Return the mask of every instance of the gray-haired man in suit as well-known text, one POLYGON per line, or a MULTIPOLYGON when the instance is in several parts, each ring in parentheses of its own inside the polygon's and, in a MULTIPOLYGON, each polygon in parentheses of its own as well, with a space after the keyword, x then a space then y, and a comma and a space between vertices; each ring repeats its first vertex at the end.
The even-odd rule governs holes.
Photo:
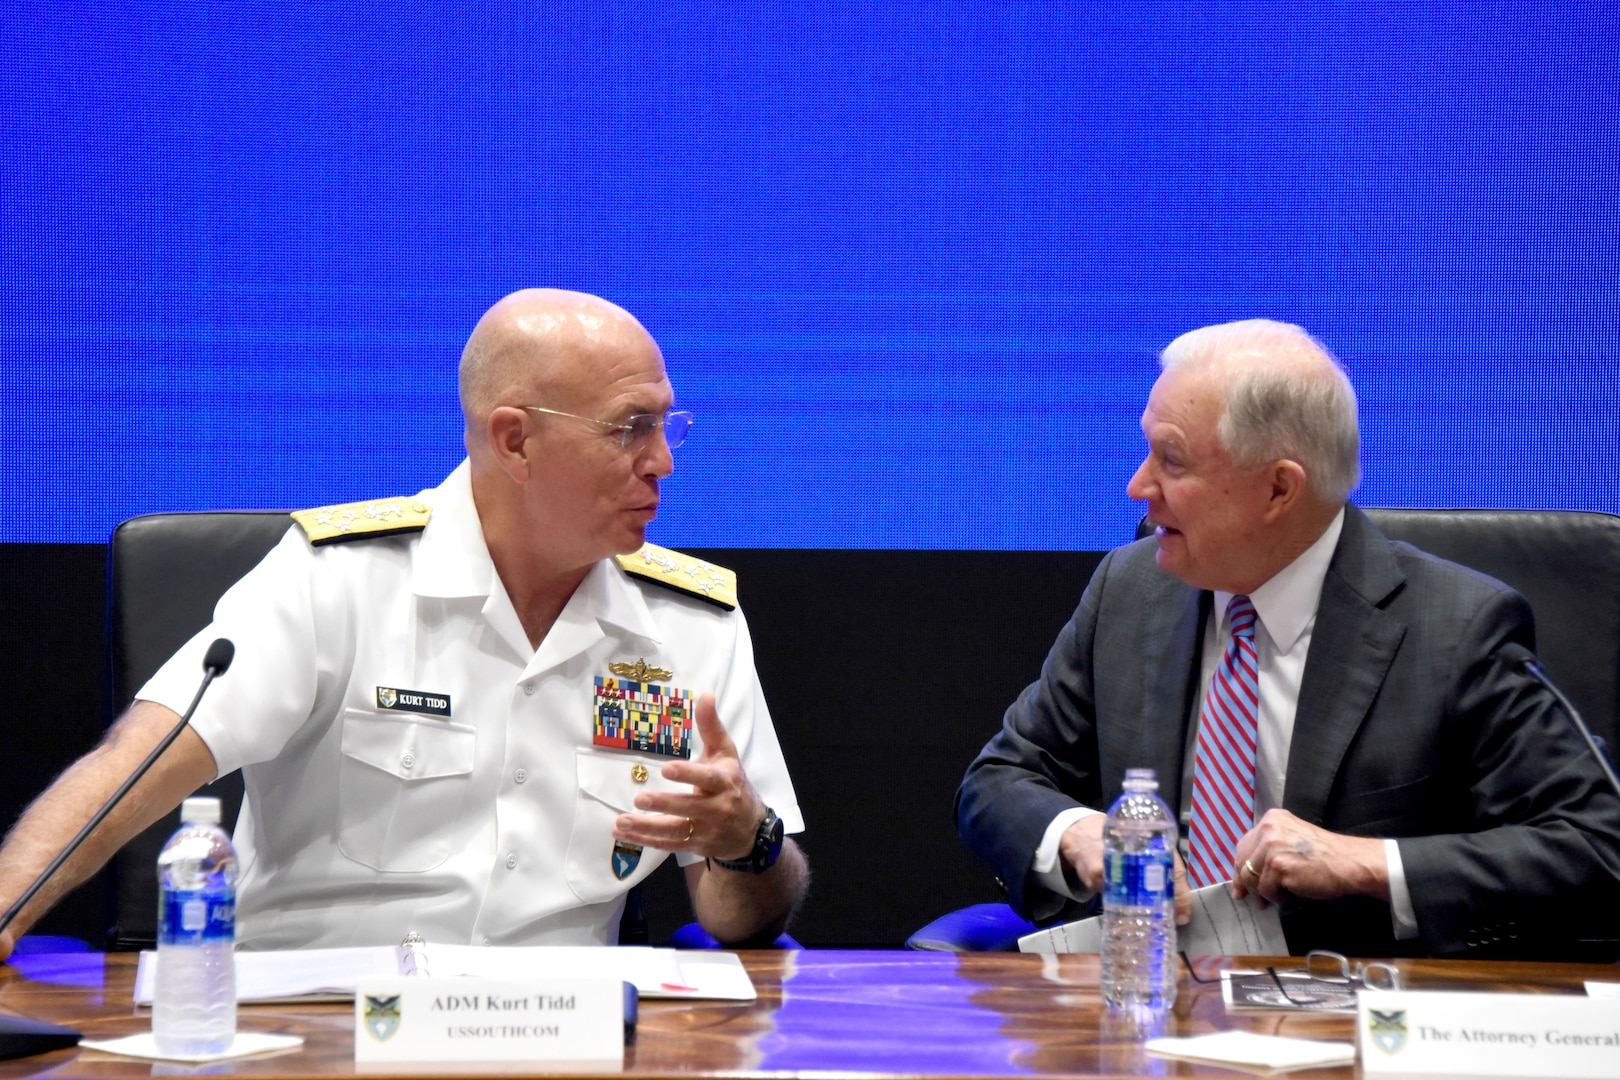
POLYGON ((1169 345, 1141 422, 1149 449, 1127 492, 1146 503, 1156 535, 1107 555, 1043 667, 968 771, 955 801, 959 832, 1005 882, 1013 907, 1037 920, 1070 914, 1102 884, 1102 816, 1130 767, 1152 767, 1191 839, 1189 862, 1207 878, 1280 904, 1291 949, 1332 948, 1354 955, 1460 954, 1478 950, 1535 957, 1578 952, 1577 938, 1615 935, 1602 927, 1620 907, 1620 804, 1547 692, 1499 655, 1510 642, 1533 647, 1532 613, 1523 598, 1500 583, 1385 538, 1347 499, 1359 478, 1355 393, 1324 348, 1297 326, 1256 319, 1195 330, 1169 345), (1229 696, 1210 679, 1236 648, 1227 614, 1234 598, 1256 615, 1247 703, 1253 761, 1239 769, 1237 822, 1224 846, 1211 839, 1209 806, 1228 801, 1226 767, 1214 768, 1221 726, 1207 711, 1229 696))

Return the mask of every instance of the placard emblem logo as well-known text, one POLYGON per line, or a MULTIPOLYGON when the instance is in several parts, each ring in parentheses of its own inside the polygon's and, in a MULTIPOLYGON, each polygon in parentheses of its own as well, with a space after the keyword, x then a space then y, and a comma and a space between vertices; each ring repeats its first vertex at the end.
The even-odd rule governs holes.
POLYGON ((1393 1055, 1401 1051, 1406 1044, 1408 1036, 1405 1010, 1383 1010, 1369 1009, 1369 1033, 1374 1045, 1386 1054, 1393 1055))
POLYGON ((397 1033, 401 1020, 401 999, 399 995, 381 996, 367 994, 364 998, 364 1027, 374 1039, 380 1042, 386 1042, 397 1033))

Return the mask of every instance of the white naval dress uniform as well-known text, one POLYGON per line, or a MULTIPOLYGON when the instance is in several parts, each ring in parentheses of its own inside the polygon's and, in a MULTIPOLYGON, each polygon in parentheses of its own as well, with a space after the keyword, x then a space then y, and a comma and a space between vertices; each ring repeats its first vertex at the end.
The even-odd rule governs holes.
MULTIPOLYGON (((415 497, 433 509, 424 531, 314 547, 298 527, 219 601, 214 622, 179 651, 137 695, 182 713, 192 700, 205 647, 218 636, 235 642, 235 661, 204 698, 193 722, 223 774, 242 767, 247 796, 234 838, 243 867, 238 893, 238 941, 248 949, 395 944, 412 929, 430 941, 479 944, 606 944, 615 942, 624 895, 668 854, 648 847, 624 878, 615 874, 612 823, 642 789, 679 789, 659 775, 667 756, 593 745, 595 681, 615 661, 669 669, 669 686, 715 694, 719 717, 737 746, 746 775, 789 833, 803 830, 802 817, 755 672, 751 642, 743 614, 630 576, 612 559, 592 567, 537 650, 531 647, 486 550, 465 461, 442 484, 415 497), (448 715, 381 708, 380 688, 448 701, 448 715)), ((692 760, 703 752, 694 728, 692 760)))

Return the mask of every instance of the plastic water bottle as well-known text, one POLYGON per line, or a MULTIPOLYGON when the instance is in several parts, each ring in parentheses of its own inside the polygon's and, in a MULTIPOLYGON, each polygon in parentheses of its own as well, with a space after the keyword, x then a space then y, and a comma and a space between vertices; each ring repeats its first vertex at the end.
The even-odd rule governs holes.
POLYGON ((1173 870, 1178 831, 1174 815, 1156 794, 1158 785, 1154 771, 1147 769, 1127 769, 1124 791, 1108 812, 1104 833, 1104 873, 1101 960, 1101 992, 1113 1006, 1143 1005, 1156 1008, 1172 1005, 1176 995, 1176 939, 1173 870))
POLYGON ((158 857, 159 910, 158 955, 153 1003, 153 1034, 160 1052, 198 1054, 222 1051, 234 1041, 236 1025, 236 994, 233 952, 235 940, 235 893, 239 867, 231 841, 220 826, 220 804, 217 798, 195 797, 183 801, 180 826, 158 857))

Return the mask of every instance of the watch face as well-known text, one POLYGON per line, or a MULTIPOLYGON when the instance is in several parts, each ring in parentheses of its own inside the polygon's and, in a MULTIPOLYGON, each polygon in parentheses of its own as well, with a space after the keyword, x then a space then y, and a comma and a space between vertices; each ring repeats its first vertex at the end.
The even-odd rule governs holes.
POLYGON ((761 833, 766 845, 766 849, 763 853, 766 867, 772 866, 778 858, 782 847, 784 835, 784 827, 780 818, 772 810, 768 815, 767 821, 762 823, 761 833))
POLYGON ((715 863, 727 869, 760 874, 771 868, 778 859, 783 842, 784 826, 774 811, 767 808, 766 816, 762 820, 757 830, 753 849, 745 858, 736 860, 714 859, 715 863))

